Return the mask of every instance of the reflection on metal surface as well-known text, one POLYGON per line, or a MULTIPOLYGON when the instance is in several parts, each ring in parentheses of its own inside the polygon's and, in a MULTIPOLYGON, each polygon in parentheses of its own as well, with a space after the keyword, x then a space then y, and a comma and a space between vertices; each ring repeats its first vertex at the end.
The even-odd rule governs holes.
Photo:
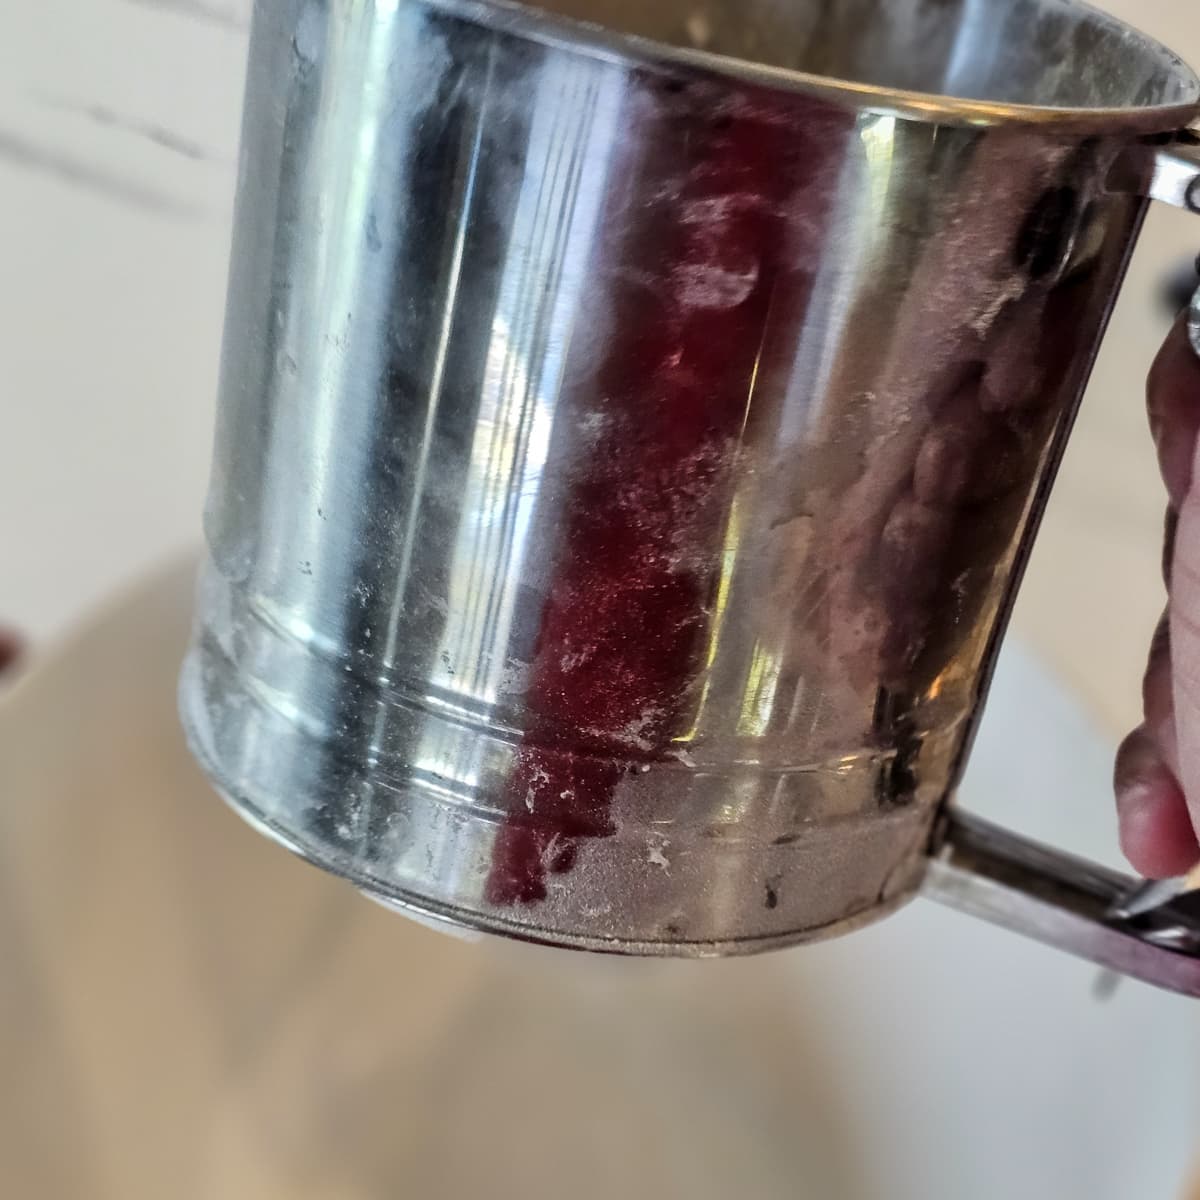
POLYGON ((1196 353, 1200 355, 1200 288, 1194 293, 1189 310, 1188 323, 1189 340, 1196 353))
MULTIPOLYGON (((714 49, 732 52, 756 31, 766 66, 855 70, 871 86, 954 85, 968 99, 1067 106, 1014 124, 979 124, 970 105, 924 121, 812 85, 553 22, 520 8, 450 2, 363 6, 279 0, 257 6, 200 623, 183 682, 183 708, 194 749, 232 802, 302 852, 384 899, 441 918, 555 943, 638 952, 712 954, 782 945, 871 920, 916 893, 935 821, 959 771, 1013 589, 1146 204, 1140 194, 1109 189, 1112 165, 1140 155, 1140 181, 1154 174, 1146 124, 1169 133, 1198 94, 1195 79, 1161 50, 1073 3, 1019 0, 1029 21, 1018 38, 1008 7, 905 2, 930 35, 917 46, 893 4, 702 6, 714 49), (1059 26, 1074 32, 1074 75, 1040 38, 1059 26), (1082 121, 1075 105, 1125 109, 1082 121)), ((550 6, 685 47, 684 6, 578 2, 550 6)))
MULTIPOLYGON (((604 178, 621 116, 622 78, 614 68, 583 75, 566 64, 551 64, 539 80, 533 97, 527 154, 545 168, 524 179, 499 284, 496 312, 485 357, 470 469, 450 572, 446 620, 439 650, 436 683, 488 706, 496 703, 509 669, 506 659, 539 491, 550 453, 554 410, 589 277, 588 270, 604 197, 598 183, 604 178)), ((405 545, 414 543, 411 529, 405 545)))
POLYGON ((760 645, 755 648, 752 656, 737 731, 739 736, 752 738, 763 736, 768 730, 774 706, 775 696, 779 685, 782 663, 779 657, 760 645))

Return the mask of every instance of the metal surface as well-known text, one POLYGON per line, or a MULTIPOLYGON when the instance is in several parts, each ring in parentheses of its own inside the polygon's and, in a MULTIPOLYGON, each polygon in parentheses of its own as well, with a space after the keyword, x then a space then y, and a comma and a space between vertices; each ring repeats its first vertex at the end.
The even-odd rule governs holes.
POLYGON ((1200 996, 1200 915, 1179 889, 1157 885, 1154 904, 1127 906, 1135 881, 1124 875, 1023 840, 978 819, 955 813, 949 818, 941 851, 933 857, 926 880, 925 894, 956 909, 1035 938, 1116 971, 1190 996, 1200 996))
POLYGON ((1200 953, 1200 867, 1189 876, 1179 879, 1152 881, 1139 884, 1110 910, 1110 919, 1132 928, 1142 930, 1146 939, 1154 944, 1192 954, 1200 953))
MULTIPOLYGON (((195 564, 189 561, 140 584, 35 665, 0 708, 0 1196, 46 1200, 463 1200, 557 1200, 566 1185, 578 1200, 650 1194, 662 1200, 722 1200, 747 1185, 768 1200, 868 1200, 896 1171, 886 1138, 859 1145, 857 1095, 878 1093, 880 1068, 861 1082, 832 1046, 843 1027, 823 1014, 853 985, 828 964, 777 957, 737 964, 639 963, 561 955, 493 940, 475 946, 436 936, 365 903, 341 881, 308 868, 247 831, 217 801, 185 748, 171 702, 188 633, 195 564)), ((905 1087, 910 1074, 897 1062, 887 1078, 905 1087)))
MULTIPOLYGON (((1174 146, 1162 149, 1156 154, 1148 184, 1142 190, 1148 197, 1195 213, 1200 212, 1200 136, 1193 125, 1183 135, 1174 146)), ((1196 353, 1200 356, 1200 288, 1193 293, 1188 312, 1188 328, 1189 340, 1196 353)), ((1119 168, 1114 178, 1121 180, 1124 173, 1119 168)))
POLYGON ((917 892, 936 818, 959 776, 1015 586, 1153 184, 1156 145, 1196 113, 1197 79, 1163 49, 1075 3, 561 6, 618 31, 571 26, 513 6, 448 3, 359 4, 266 0, 256 5, 217 443, 197 636, 182 682, 183 712, 193 749, 235 807, 287 845, 388 902, 428 916, 554 944, 637 953, 728 954, 812 939, 875 919, 917 892), (864 89, 794 71, 852 72, 864 89), (886 88, 949 92, 921 102, 886 88))
POLYGON ((1188 330, 1190 343, 1195 351, 1200 355, 1200 288, 1194 295, 1188 313, 1188 330))

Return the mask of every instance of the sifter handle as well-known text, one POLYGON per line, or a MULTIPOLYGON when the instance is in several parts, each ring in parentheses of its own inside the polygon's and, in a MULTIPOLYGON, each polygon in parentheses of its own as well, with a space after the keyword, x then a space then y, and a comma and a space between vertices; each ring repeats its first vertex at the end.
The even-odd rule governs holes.
POLYGON ((945 817, 924 885, 924 895, 959 911, 1018 932, 1112 970, 1179 993, 1200 997, 1200 894, 1188 880, 1146 887, 1131 877, 1022 838, 969 814, 953 811, 945 817))
MULTIPOLYGON (((1145 885, 1133 878, 1023 838, 952 808, 942 819, 924 886, 925 895, 953 908, 1028 936, 1097 964, 1170 990, 1200 998, 1200 870, 1190 879, 1145 885)), ((1193 128, 1165 147, 1141 147, 1117 163, 1109 182, 1112 190, 1130 192, 1200 214, 1200 129, 1193 128)), ((1200 290, 1191 304, 1189 330, 1192 346, 1200 355, 1200 290)))

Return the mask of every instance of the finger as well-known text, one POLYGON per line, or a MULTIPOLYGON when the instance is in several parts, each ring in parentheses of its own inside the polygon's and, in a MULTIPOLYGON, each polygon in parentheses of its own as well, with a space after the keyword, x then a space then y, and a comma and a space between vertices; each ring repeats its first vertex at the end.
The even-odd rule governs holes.
POLYGON ((1143 683, 1144 730, 1153 740, 1160 759, 1178 780, 1181 775, 1175 714, 1174 686, 1172 672, 1169 615, 1164 615, 1153 637, 1149 660, 1143 683))
POLYGON ((1200 860, 1200 851, 1184 795, 1174 775, 1162 759, 1153 737, 1143 728, 1131 735, 1121 748, 1117 759, 1116 784, 1122 850, 1136 871, 1150 879, 1171 878, 1188 873, 1200 860))
POLYGON ((1175 547, 1171 586, 1171 604, 1170 653, 1176 730, 1179 749, 1179 778, 1185 793, 1194 803, 1193 815, 1200 819, 1200 494, 1193 490, 1181 507, 1175 547))
POLYGON ((1165 523, 1162 567, 1164 582, 1169 591, 1172 581, 1179 522, 1179 511, 1172 506, 1167 512, 1165 523))
POLYGON ((1193 480, 1197 442, 1200 435, 1200 360, 1189 345, 1186 320, 1182 319, 1172 329, 1150 373, 1147 394, 1151 428, 1157 448, 1160 466, 1174 508, 1178 509, 1183 503, 1193 480))
MULTIPOLYGON (((1166 558, 1171 582, 1169 653, 1175 733, 1174 771, 1177 781, 1190 804, 1193 827, 1200 816, 1200 493, 1194 485, 1199 477, 1195 468, 1200 407, 1200 363, 1189 345, 1185 320, 1176 324, 1152 371, 1148 390, 1151 419, 1163 472, 1178 519, 1166 558)), ((1157 681, 1149 681, 1149 688, 1160 686, 1157 681)))
POLYGON ((1143 685, 1145 724, 1126 743, 1118 760, 1117 791, 1122 845, 1133 866, 1149 878, 1166 878, 1187 872, 1200 860, 1200 852, 1183 791, 1178 782, 1180 770, 1174 705, 1169 616, 1164 616, 1154 635, 1143 685))

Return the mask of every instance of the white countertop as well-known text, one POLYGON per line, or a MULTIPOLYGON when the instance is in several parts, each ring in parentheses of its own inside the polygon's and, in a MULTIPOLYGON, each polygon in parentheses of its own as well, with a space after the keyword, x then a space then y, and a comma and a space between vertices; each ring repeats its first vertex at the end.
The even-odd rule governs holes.
MULTIPOLYGON (((563 954, 489 939, 478 945, 442 936, 385 911, 246 828, 219 802, 186 751, 174 710, 176 663, 187 635, 190 561, 118 603, 29 676, 0 714, 0 764, 7 787, 0 822, 0 1195, 41 1200, 452 1200, 485 1193, 494 1200, 702 1199, 743 1195, 755 1200, 1166 1200, 1180 1196, 1200 1118, 1200 1030, 1194 1002, 1127 981, 1100 1002, 1093 967, 1043 946, 922 901, 852 937, 748 960, 670 963, 563 954)), ((1009 643, 963 797, 979 813, 1100 858, 1114 853, 1107 815, 1095 803, 1110 774, 1111 746, 1039 662, 1009 643)))

